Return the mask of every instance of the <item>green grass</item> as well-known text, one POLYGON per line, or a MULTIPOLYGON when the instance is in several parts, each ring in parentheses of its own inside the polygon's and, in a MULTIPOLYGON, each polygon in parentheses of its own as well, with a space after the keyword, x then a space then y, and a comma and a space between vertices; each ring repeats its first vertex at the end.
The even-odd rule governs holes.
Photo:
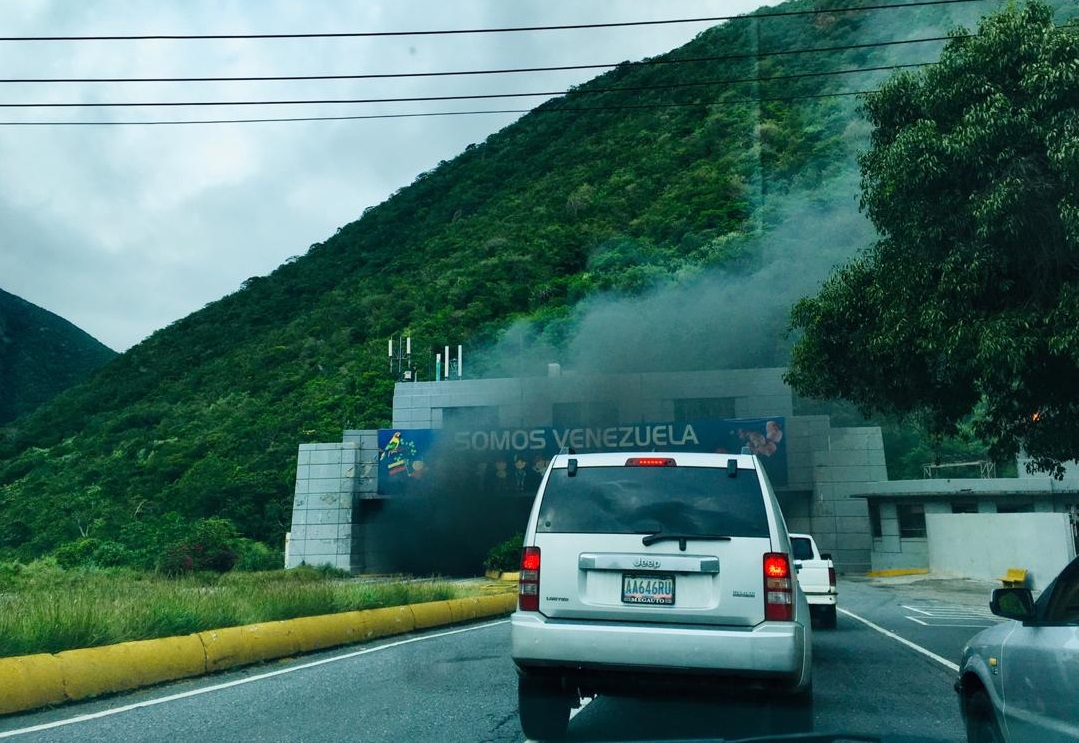
POLYGON ((463 594, 460 588, 439 580, 400 581, 367 581, 345 578, 309 568, 260 573, 200 574, 178 579, 127 570, 63 570, 48 559, 28 564, 0 563, 0 657, 59 651, 127 641, 188 634, 211 629, 285 619, 455 598, 463 594))

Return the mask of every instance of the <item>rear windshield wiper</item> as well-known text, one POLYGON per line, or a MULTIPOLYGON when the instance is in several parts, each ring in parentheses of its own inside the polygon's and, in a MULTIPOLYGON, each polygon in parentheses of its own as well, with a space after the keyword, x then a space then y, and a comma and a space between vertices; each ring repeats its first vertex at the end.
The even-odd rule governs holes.
POLYGON ((642 538, 642 545, 649 546, 664 541, 678 541, 680 550, 685 552, 687 540, 726 541, 730 541, 732 537, 725 535, 694 534, 660 532, 649 534, 642 538))

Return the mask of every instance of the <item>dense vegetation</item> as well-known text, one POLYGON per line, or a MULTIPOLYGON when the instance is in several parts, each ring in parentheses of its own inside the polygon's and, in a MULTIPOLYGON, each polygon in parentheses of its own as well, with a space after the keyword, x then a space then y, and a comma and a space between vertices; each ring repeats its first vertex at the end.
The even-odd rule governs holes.
POLYGON ((866 411, 920 418, 932 432, 951 433, 966 424, 997 458, 1014 457, 1021 447, 1043 468, 1057 472, 1079 452, 1079 250, 1079 33, 1058 27, 1050 6, 1034 2, 1023 8, 1011 7, 985 20, 975 36, 949 41, 938 66, 898 76, 866 99, 866 112, 874 128, 870 148, 861 159, 863 206, 882 238, 833 276, 818 296, 800 301, 794 312, 795 326, 805 332, 796 347, 788 379, 803 394, 850 400, 866 411))
POLYGON ((0 425, 7 423, 39 406, 63 390, 81 381, 96 369, 115 357, 116 353, 67 321, 10 293, 0 290, 0 399, 0 425))
MULTIPOLYGON (((636 294, 713 269, 750 264, 776 215, 770 206, 790 194, 824 194, 852 172, 853 153, 866 142, 854 127, 856 100, 845 93, 877 84, 882 74, 803 76, 807 73, 893 64, 897 56, 931 58, 939 47, 867 47, 812 54, 756 56, 758 51, 822 48, 904 38, 921 28, 934 37, 952 25, 941 7, 899 11, 819 14, 727 23, 649 64, 623 64, 417 177, 414 183, 267 276, 252 278, 238 291, 163 329, 106 366, 90 380, 4 430, 0 442, 0 556, 28 559, 83 537, 118 544, 144 566, 209 517, 225 518, 245 536, 279 546, 289 523, 297 443, 338 439, 342 428, 388 425, 393 382, 385 369, 386 337, 408 328, 420 358, 447 341, 483 345, 513 321, 524 320, 555 344, 572 334, 573 307, 600 293, 636 294)), ((841 7, 849 2, 797 0, 782 8, 841 7)))

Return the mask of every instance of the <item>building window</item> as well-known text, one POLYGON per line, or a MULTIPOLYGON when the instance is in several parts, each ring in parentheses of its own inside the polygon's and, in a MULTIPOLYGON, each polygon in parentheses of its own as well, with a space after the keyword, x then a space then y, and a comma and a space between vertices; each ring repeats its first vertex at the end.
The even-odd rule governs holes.
POLYGON ((913 505, 905 504, 899 504, 897 510, 900 538, 923 538, 927 537, 924 506, 920 504, 913 505))
POLYGON ((679 423, 696 420, 719 419, 735 418, 735 397, 723 397, 721 398, 687 398, 674 400, 674 421, 679 423))
POLYGON ((951 505, 951 510, 953 514, 957 514, 978 513, 977 502, 953 502, 951 505))
POLYGON ((1031 502, 1022 502, 1020 503, 998 503, 997 513, 1030 513, 1034 512, 1034 504, 1031 502))
POLYGON ((618 409, 615 403, 607 401, 584 401, 578 402, 555 403, 552 408, 552 423, 557 428, 598 427, 614 426, 619 424, 618 409))
POLYGON ((869 517, 872 537, 877 538, 882 538, 882 530, 880 508, 879 503, 873 501, 869 501, 868 506, 869 517))
POLYGON ((491 406, 463 406, 461 407, 450 407, 442 408, 442 419, 444 428, 468 429, 479 428, 489 428, 498 426, 498 408, 491 406))

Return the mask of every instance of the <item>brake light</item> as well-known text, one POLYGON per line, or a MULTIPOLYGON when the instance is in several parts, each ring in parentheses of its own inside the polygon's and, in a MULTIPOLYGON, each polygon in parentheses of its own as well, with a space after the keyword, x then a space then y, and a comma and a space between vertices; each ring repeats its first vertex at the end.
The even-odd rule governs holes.
POLYGON ((836 588, 836 574, 834 566, 828 568, 828 576, 829 584, 831 588, 836 588))
POLYGON ((643 457, 635 457, 626 460, 625 466, 656 467, 672 467, 677 465, 673 458, 643 457))
POLYGON ((519 610, 524 611, 539 611, 539 579, 541 558, 539 547, 523 547, 521 559, 521 567, 519 577, 519 610))
POLYGON ((781 553, 765 553, 763 566, 765 587, 765 621, 791 621, 793 617, 793 585, 789 559, 788 555, 781 553))

